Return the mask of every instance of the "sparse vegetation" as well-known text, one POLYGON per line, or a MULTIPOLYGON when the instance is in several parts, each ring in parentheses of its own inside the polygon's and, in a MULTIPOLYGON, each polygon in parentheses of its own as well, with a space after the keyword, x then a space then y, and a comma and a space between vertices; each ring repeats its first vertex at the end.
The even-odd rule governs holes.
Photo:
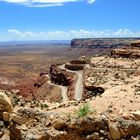
POLYGON ((84 117, 85 117, 90 113, 92 112, 88 103, 85 103, 84 105, 80 107, 77 111, 77 114, 79 118, 84 117))
POLYGON ((42 110, 49 107, 47 104, 42 104, 41 102, 40 106, 42 110))

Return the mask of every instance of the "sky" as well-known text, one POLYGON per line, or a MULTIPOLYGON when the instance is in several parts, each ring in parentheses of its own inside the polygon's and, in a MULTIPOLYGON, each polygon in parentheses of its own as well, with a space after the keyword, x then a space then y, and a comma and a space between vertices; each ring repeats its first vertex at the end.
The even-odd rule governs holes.
POLYGON ((140 37, 140 0, 0 0, 0 41, 4 41, 27 40, 69 40, 73 38, 87 38, 110 37, 140 37))

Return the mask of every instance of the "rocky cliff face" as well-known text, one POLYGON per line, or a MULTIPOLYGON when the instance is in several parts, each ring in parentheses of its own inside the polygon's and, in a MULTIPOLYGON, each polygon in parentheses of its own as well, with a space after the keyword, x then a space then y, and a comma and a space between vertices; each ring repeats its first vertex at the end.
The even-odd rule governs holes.
POLYGON ((50 71, 51 81, 52 81, 56 84, 65 86, 69 86, 71 83, 73 78, 73 74, 69 72, 68 72, 65 70, 63 70, 57 67, 57 65, 52 65, 50 69, 50 71))
POLYGON ((133 42, 128 46, 120 48, 117 48, 112 51, 111 52, 111 56, 119 57, 130 58, 140 58, 140 41, 137 41, 133 42))
MULTIPOLYGON (((25 94, 29 89, 29 94, 33 96, 33 100, 25 100, 21 95, 20 97, 15 89, 12 93, 1 91, 0 94, 0 139, 3 140, 71 140, 139 140, 140 136, 140 113, 139 109, 140 99, 140 88, 139 84, 140 74, 140 59, 130 58, 131 54, 123 58, 118 55, 118 57, 102 56, 98 56, 88 59, 85 57, 81 57, 80 59, 71 61, 66 65, 52 65, 50 69, 50 73, 41 73, 39 77, 30 88, 27 87, 27 83, 21 91, 25 94), (83 96, 80 100, 74 97, 76 86, 79 80, 83 81, 77 87, 83 86, 83 96), (62 90, 65 86, 68 89, 66 93, 68 97, 67 101, 62 102, 62 90), (79 74, 82 70, 83 78, 80 78, 79 74), (69 66, 69 70, 65 67, 69 66), (79 67, 82 66, 79 71, 79 67)), ((133 43, 128 47, 131 52, 138 52, 139 48, 139 44, 133 43)), ((125 55, 124 51, 122 54, 125 55)))
POLYGON ((74 48, 78 47, 85 48, 109 48, 116 47, 120 47, 128 45, 132 42, 136 40, 138 40, 138 38, 103 38, 95 39, 91 38, 89 39, 73 39, 71 42, 71 47, 74 48))
MULTIPOLYGON (((71 107, 72 106, 78 105, 78 109, 74 111, 69 112, 71 108, 63 108, 62 104, 54 109, 49 110, 49 106, 47 104, 43 104, 39 101, 33 102, 28 102, 21 98, 17 96, 10 100, 6 93, 0 92, 1 97, 0 104, 1 105, 0 112, 2 114, 0 124, 0 139, 3 140, 106 140, 123 140, 121 139, 128 140, 139 140, 140 128, 140 113, 139 111, 121 115, 113 115, 109 116, 105 113, 99 114, 91 109, 93 108, 86 108, 85 104, 81 104, 80 103, 81 107, 75 102, 71 103, 71 107), (85 114, 81 114, 81 108, 86 110, 87 112, 85 114), (5 104, 5 107, 10 107, 10 111, 2 107, 3 104, 5 104), (60 111, 62 107, 64 112, 60 111), (15 102, 14 107, 12 104, 15 102)), ((67 106, 71 102, 65 103, 67 106)))

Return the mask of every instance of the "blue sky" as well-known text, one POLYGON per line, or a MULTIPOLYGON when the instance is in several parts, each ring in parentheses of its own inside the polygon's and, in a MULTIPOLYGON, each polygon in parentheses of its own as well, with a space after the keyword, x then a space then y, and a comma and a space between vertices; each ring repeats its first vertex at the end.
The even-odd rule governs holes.
POLYGON ((0 41, 11 40, 40 40, 65 39, 93 37, 140 37, 140 0, 0 0, 0 41))

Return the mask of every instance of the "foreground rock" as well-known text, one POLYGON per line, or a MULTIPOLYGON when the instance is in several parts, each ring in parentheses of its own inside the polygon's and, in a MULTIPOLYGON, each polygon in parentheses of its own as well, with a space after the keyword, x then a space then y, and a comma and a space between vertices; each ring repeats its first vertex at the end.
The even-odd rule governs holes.
POLYGON ((7 112, 11 112, 13 109, 13 107, 10 99, 5 93, 1 92, 0 93, 0 111, 2 112, 6 111, 7 112))
POLYGON ((3 112, 3 119, 5 122, 9 122, 10 118, 10 114, 7 112, 3 112))
POLYGON ((20 125, 25 124, 29 119, 30 118, 26 118, 18 115, 19 114, 14 113, 10 115, 10 119, 14 122, 20 125))
POLYGON ((121 136, 119 131, 116 125, 111 125, 110 123, 109 128, 109 130, 111 138, 114 140, 119 140, 121 136))
POLYGON ((132 112, 133 116, 134 115, 136 119, 140 120, 140 111, 136 111, 138 112, 132 112))
POLYGON ((7 136, 11 140, 32 140, 30 139, 39 140, 95 140, 105 140, 103 139, 113 140, 130 139, 139 135, 140 135, 140 122, 139 115, 140 115, 139 111, 133 112, 129 114, 117 115, 113 114, 109 116, 106 111, 101 114, 93 110, 95 109, 90 107, 90 111, 82 116, 79 115, 78 112, 83 113, 79 109, 85 104, 78 102, 70 102, 63 104, 65 105, 60 104, 56 107, 48 111, 48 107, 43 108, 39 105, 40 101, 36 102, 36 107, 29 106, 30 101, 26 103, 25 107, 20 106, 21 99, 15 108, 13 112, 9 112, 3 111, 3 117, 0 123, 0 138, 5 140, 7 136), (70 111, 67 107, 68 104, 76 108, 70 111), (63 111, 60 109, 64 109, 63 111))
POLYGON ((116 116, 113 118, 109 118, 104 115, 99 115, 91 114, 82 118, 78 118, 76 114, 72 114, 69 116, 63 114, 51 112, 44 112, 34 111, 30 109, 26 110, 22 109, 19 111, 21 116, 25 116, 31 118, 25 123, 21 125, 20 126, 18 122, 15 122, 18 124, 12 124, 10 127, 10 139, 13 140, 28 139, 41 140, 72 140, 96 140, 109 139, 113 140, 128 139, 132 137, 133 136, 138 136, 140 133, 140 123, 139 121, 135 121, 130 118, 125 119, 120 116, 116 116))

